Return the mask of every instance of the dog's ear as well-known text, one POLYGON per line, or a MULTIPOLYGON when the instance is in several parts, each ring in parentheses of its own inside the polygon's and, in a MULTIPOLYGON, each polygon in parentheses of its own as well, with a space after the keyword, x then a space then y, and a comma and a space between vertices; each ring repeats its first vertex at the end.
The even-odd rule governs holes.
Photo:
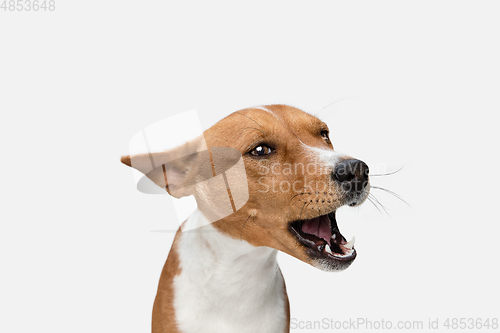
MULTIPOLYGON (((211 168, 210 157, 202 136, 196 139, 176 148, 162 152, 148 153, 121 157, 122 163, 139 171, 161 188, 167 190, 169 194, 178 198, 192 194, 193 186, 198 181, 212 177, 211 168)), ((151 188, 145 179, 140 179, 137 185, 138 189, 142 192, 151 193, 162 193, 157 190, 151 188)))

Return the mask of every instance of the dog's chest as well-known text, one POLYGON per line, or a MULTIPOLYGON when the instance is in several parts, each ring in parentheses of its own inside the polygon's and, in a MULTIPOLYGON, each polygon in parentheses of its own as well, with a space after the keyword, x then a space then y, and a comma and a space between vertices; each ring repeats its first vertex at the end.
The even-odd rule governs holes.
MULTIPOLYGON (((284 282, 276 260, 276 250, 264 247, 256 248, 245 242, 233 239, 218 232, 210 224, 201 230, 181 233, 178 245, 181 272, 174 280, 174 299, 175 315, 178 327, 182 333, 201 332, 211 333, 240 332, 258 332, 267 333, 284 332, 287 323, 286 306, 287 308, 284 282)), ((196 212, 190 218, 203 218, 202 213, 196 212)))

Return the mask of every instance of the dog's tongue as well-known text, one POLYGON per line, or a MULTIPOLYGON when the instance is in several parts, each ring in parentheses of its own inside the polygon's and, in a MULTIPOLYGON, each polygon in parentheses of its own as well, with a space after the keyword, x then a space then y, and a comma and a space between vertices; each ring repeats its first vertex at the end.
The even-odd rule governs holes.
POLYGON ((332 237, 329 218, 326 214, 322 216, 316 218, 304 221, 302 225, 302 232, 314 235, 323 239, 330 245, 331 235, 332 237))

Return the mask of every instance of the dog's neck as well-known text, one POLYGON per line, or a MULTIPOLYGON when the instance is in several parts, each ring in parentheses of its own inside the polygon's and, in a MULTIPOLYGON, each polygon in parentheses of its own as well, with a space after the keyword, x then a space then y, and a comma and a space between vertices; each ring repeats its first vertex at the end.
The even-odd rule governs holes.
POLYGON ((244 241, 231 238, 207 223, 202 213, 198 210, 193 213, 184 226, 205 224, 200 228, 182 232, 177 246, 180 264, 180 272, 174 280, 176 318, 179 326, 183 332, 285 332, 286 321, 285 304, 286 296, 283 279, 276 260, 276 250, 265 247, 255 247, 244 241))

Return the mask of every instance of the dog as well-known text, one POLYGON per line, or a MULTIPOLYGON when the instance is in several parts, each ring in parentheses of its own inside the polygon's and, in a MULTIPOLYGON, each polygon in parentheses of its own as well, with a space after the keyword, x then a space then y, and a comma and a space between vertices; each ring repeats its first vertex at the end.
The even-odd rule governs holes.
POLYGON ((317 118, 297 108, 285 105, 269 105, 240 110, 229 115, 204 132, 202 136, 168 151, 121 157, 121 162, 142 172, 159 187, 176 198, 194 194, 198 207, 182 225, 177 232, 161 275, 152 314, 152 333, 165 333, 290 332, 290 308, 284 280, 276 259, 277 251, 281 251, 324 271, 338 271, 347 269, 356 257, 354 239, 348 242, 339 231, 335 211, 343 205, 356 206, 365 202, 370 190, 368 166, 363 162, 335 151, 330 139, 328 126, 317 118))

